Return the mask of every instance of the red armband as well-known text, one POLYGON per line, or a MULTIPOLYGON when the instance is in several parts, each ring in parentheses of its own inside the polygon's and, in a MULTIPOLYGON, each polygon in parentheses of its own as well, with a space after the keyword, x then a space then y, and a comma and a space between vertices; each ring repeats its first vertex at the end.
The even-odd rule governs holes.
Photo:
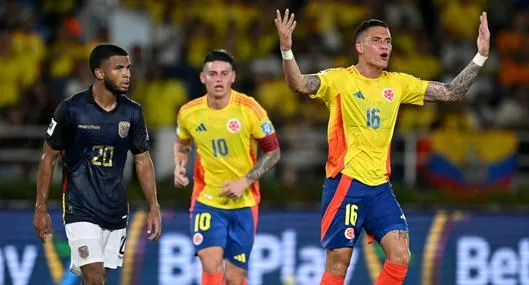
POLYGON ((276 133, 273 133, 261 139, 257 139, 257 141, 259 145, 260 150, 264 152, 269 152, 274 150, 278 148, 279 147, 279 143, 277 138, 276 133))

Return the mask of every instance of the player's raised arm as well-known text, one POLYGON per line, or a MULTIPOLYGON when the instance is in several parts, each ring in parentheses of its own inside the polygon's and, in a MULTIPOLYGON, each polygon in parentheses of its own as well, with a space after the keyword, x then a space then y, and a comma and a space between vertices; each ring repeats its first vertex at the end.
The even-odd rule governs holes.
POLYGON ((35 229, 40 239, 44 241, 51 235, 52 231, 51 219, 48 213, 48 207, 47 207, 49 192, 53 176, 54 167, 56 162, 56 159, 60 152, 59 150, 55 150, 52 148, 45 142, 43 146, 43 153, 39 164, 37 182, 37 194, 35 208, 34 221, 33 221, 35 229))
POLYGON ((478 52, 472 61, 449 83, 431 82, 428 84, 425 95, 425 101, 460 101, 464 96, 472 84, 476 79, 489 54, 490 42, 490 34, 488 26, 487 14, 484 11, 480 16, 479 34, 478 35, 477 42, 478 52))
POLYGON ((318 90, 320 86, 320 80, 318 76, 313 74, 303 75, 300 71, 292 51, 292 33, 296 26, 296 22, 294 19, 294 13, 290 14, 287 8, 283 17, 278 9, 276 12, 276 17, 274 21, 276 25, 280 42, 280 48, 283 60, 282 63, 285 78, 291 90, 303 94, 315 94, 318 90))
POLYGON ((186 174, 186 165, 189 160, 189 156, 191 151, 192 140, 190 139, 186 140, 182 139, 177 136, 176 141, 174 145, 174 159, 175 165, 174 176, 174 183, 176 187, 181 188, 185 187, 189 184, 189 180, 186 174))

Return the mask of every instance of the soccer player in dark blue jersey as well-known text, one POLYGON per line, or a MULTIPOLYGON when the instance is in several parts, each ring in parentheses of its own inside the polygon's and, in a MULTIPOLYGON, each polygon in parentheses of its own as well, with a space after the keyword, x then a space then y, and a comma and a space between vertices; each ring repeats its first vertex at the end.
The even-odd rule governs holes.
POLYGON ((106 277, 106 269, 113 269, 122 266, 128 216, 128 206, 123 178, 123 173, 128 151, 132 152, 138 177, 149 205, 148 226, 149 239, 156 240, 161 234, 161 218, 157 199, 154 169, 149 152, 149 138, 144 121, 141 106, 128 98, 125 94, 129 89, 131 61, 126 51, 117 46, 109 44, 102 44, 94 47, 89 60, 90 68, 95 78, 94 83, 90 88, 63 101, 57 108, 46 131, 42 157, 39 165, 34 222, 35 230, 43 241, 51 235, 52 229, 47 207, 48 196, 56 157, 61 154, 63 162, 63 214, 67 237, 71 250, 71 271, 82 276, 83 284, 104 284, 106 277))

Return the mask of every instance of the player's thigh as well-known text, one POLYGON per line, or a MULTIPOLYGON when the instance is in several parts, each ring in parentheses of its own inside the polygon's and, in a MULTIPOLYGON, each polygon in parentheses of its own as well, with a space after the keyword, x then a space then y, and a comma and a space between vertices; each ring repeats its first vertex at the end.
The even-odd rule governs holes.
POLYGON ((86 222, 78 222, 76 223, 70 223, 65 225, 66 234, 70 248, 71 256, 70 270, 74 273, 80 275, 81 273, 81 267, 88 264, 104 262, 103 249, 103 230, 97 225, 86 222))
POLYGON ((107 273, 104 267, 102 262, 98 262, 94 263, 86 264, 80 267, 82 274, 83 284, 93 284, 102 285, 106 282, 107 273))
POLYGON ((204 248, 197 252, 197 256, 199 257, 202 267, 203 272, 208 273, 212 273, 210 274, 221 272, 223 271, 224 249, 218 246, 214 246, 210 247, 204 248))
POLYGON ((411 256, 409 248, 409 235, 407 231, 399 230, 395 230, 387 233, 383 236, 380 242, 381 245, 384 250, 387 259, 400 264, 408 264, 410 260, 411 256))
POLYGON ((322 214, 320 236, 323 247, 327 249, 353 247, 356 243, 362 228, 366 214, 366 210, 369 197, 362 184, 345 175, 339 175, 335 178, 327 178, 324 183, 323 189, 321 210, 322 214))
POLYGON ((248 270, 248 264, 252 248, 254 243, 257 221, 257 207, 247 208, 229 210, 229 216, 228 240, 226 246, 225 257, 230 263, 245 270, 248 270))
POLYGON ((105 240, 103 251, 104 268, 115 269, 118 267, 122 267, 124 258, 126 244, 126 240, 127 236, 126 228, 121 229, 111 230, 104 230, 103 235, 105 240))
MULTIPOLYGON (((192 236, 192 240, 195 248, 195 252, 200 256, 202 251, 212 247, 217 247, 225 250, 227 242, 228 220, 225 210, 215 208, 200 203, 196 203, 191 216, 190 227, 190 231, 192 236)), ((205 257, 209 260, 214 256, 217 256, 213 250, 211 254, 202 254, 205 257)), ((220 260, 222 261, 224 255, 220 254, 220 260)), ((211 251, 204 251, 207 253, 211 251)))
POLYGON ((389 183, 385 183, 385 184, 373 187, 374 196, 368 208, 364 225, 366 232, 374 236, 376 240, 380 243, 383 237, 387 234, 393 231, 408 231, 408 225, 404 214, 393 192, 389 183))

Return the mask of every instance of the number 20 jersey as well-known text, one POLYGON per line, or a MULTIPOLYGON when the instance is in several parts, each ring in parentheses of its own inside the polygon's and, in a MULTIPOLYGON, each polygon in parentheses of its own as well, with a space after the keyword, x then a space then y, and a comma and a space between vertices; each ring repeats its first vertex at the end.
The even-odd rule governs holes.
POLYGON ((60 103, 55 112, 45 135, 45 141, 52 149, 61 150, 63 165, 63 214, 65 223, 82 222, 90 222, 109 230, 125 228, 127 223, 128 213, 128 206, 123 178, 123 172, 129 150, 134 154, 139 154, 149 150, 149 140, 143 117, 141 106, 124 95, 117 95, 117 106, 111 111, 104 110, 95 102, 91 88, 67 99, 60 103))
POLYGON ((321 83, 318 92, 310 96, 324 101, 330 111, 330 116, 328 126, 328 159, 326 165, 326 177, 334 177, 340 172, 371 186, 379 185, 388 181, 391 172, 390 161, 390 145, 400 104, 409 103, 407 104, 423 105, 425 92, 428 82, 403 73, 388 72, 384 71, 378 78, 368 78, 361 75, 355 67, 351 66, 347 68, 340 68, 328 69, 318 73, 321 83))
POLYGON ((179 112, 177 134, 178 138, 186 140, 192 139, 196 147, 197 156, 195 162, 193 192, 191 202, 191 211, 196 200, 211 207, 226 209, 234 209, 246 207, 252 207, 258 204, 260 200, 259 186, 257 182, 253 183, 239 199, 232 199, 219 195, 222 191, 221 185, 225 182, 243 177, 254 165, 257 160, 257 140, 275 134, 275 130, 265 110, 252 98, 241 93, 231 90, 229 102, 227 106, 219 110, 209 108, 206 95, 193 100, 182 106, 179 112))

